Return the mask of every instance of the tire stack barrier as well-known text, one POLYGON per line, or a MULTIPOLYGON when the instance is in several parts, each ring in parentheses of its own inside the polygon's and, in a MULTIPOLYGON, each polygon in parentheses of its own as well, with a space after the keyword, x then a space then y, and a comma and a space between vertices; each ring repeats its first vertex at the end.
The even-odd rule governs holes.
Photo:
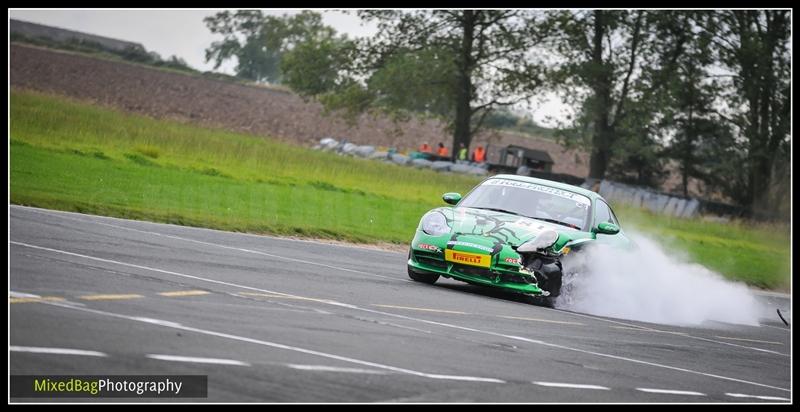
POLYGON ((433 161, 421 158, 414 158, 391 151, 378 151, 374 146, 368 145, 358 145, 349 142, 345 139, 340 141, 332 137, 321 138, 319 143, 312 149, 333 152, 342 155, 358 157, 367 159, 380 160, 390 163, 407 166, 430 169, 440 172, 449 172, 481 176, 488 175, 488 171, 485 166, 479 166, 467 163, 454 163, 449 161, 439 160, 433 161))
POLYGON ((697 216, 702 210, 702 202, 698 199, 672 195, 634 186, 624 184, 607 180, 602 180, 598 191, 606 200, 616 202, 624 203, 635 207, 646 208, 654 212, 681 218, 689 218, 697 216))

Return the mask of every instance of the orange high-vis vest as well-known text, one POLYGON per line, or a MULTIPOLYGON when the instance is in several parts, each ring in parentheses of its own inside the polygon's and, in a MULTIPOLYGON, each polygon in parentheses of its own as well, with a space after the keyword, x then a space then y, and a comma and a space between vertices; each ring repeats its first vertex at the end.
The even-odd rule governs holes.
POLYGON ((419 151, 422 152, 428 153, 432 152, 431 147, 427 144, 422 144, 419 151))
POLYGON ((443 157, 448 156, 448 150, 447 148, 443 146, 444 147, 440 147, 437 152, 438 155, 443 157))
POLYGON ((485 161, 485 152, 483 148, 479 147, 475 150, 474 155, 474 161, 478 163, 481 163, 485 161))

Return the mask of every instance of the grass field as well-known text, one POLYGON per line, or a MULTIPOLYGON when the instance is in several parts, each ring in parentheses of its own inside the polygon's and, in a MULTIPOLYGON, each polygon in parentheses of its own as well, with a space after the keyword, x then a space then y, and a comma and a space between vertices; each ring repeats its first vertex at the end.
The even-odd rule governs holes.
MULTIPOLYGON (((403 245, 410 240, 422 213, 441 204, 441 193, 452 191, 464 193, 477 183, 479 178, 422 170, 309 150, 263 138, 123 113, 59 97, 14 90, 11 95, 10 178, 11 203, 71 211, 239 231, 324 238, 358 242, 389 242, 403 245)), ((644 232, 663 236, 669 245, 687 251, 693 259, 732 278, 767 288, 785 288, 788 284, 788 229, 784 232, 773 227, 754 227, 669 219, 634 209, 619 208, 617 212, 624 225, 633 225, 644 232)))
POLYGON ((440 194, 452 190, 465 191, 478 182, 476 178, 421 170, 314 151, 261 138, 121 113, 61 98, 16 91, 11 96, 11 201, 15 203, 50 208, 249 232, 300 235, 360 242, 385 242, 404 243, 410 240, 420 216, 428 209, 441 203, 440 194))

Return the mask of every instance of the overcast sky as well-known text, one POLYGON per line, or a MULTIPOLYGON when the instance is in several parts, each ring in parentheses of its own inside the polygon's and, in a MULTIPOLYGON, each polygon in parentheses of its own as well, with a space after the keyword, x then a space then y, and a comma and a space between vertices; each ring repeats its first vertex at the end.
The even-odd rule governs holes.
MULTIPOLYGON (((203 22, 203 18, 223 9, 184 10, 116 10, 9 10, 9 18, 27 21, 124 40, 141 43, 147 50, 158 52, 164 59, 174 55, 184 59, 190 66, 204 71, 213 69, 213 62, 205 63, 205 49, 221 37, 211 33, 203 22)), ((319 9, 325 23, 335 28, 338 32, 345 33, 350 37, 358 37, 371 35, 377 30, 372 25, 363 25, 354 12, 349 14, 338 11, 319 9)), ((545 116, 561 117, 560 113, 564 107, 555 99, 551 99, 531 115, 541 124, 546 124, 545 116)), ((270 9, 263 12, 276 15, 296 13, 300 10, 270 9)), ((219 70, 232 74, 235 63, 231 62, 222 66, 219 70)))

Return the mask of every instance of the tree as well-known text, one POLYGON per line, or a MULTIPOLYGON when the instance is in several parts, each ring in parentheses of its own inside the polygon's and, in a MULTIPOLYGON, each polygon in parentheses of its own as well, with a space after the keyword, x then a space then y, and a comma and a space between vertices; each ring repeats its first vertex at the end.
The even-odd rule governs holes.
MULTIPOLYGON (((324 91, 314 88, 294 88, 300 95, 318 97, 329 109, 344 109, 352 115, 371 110, 379 110, 401 120, 407 118, 410 112, 421 112, 445 118, 453 136, 453 154, 462 143, 467 147, 489 113, 498 107, 508 107, 530 99, 543 83, 541 56, 534 55, 531 48, 543 40, 544 34, 540 13, 516 10, 435 10, 401 11, 378 10, 357 12, 363 20, 377 23, 378 32, 374 37, 357 40, 351 58, 335 76, 330 72, 334 87, 324 91)), ((298 65, 292 69, 301 72, 306 65, 298 65)), ((309 66, 312 59, 305 59, 309 66)))
POLYGON ((674 61, 682 52, 684 39, 679 28, 671 19, 668 12, 607 10, 569 10, 553 13, 551 18, 557 30, 553 40, 548 43, 549 49, 561 59, 551 74, 552 81, 569 102, 580 109, 565 137, 584 141, 590 150, 590 178, 603 179, 614 161, 614 149, 630 157, 617 160, 617 166, 612 168, 617 174, 625 172, 619 166, 631 162, 639 167, 637 181, 653 183, 659 167, 651 167, 651 160, 657 161, 654 136, 642 134, 652 132, 650 124, 655 118, 655 101, 674 67, 674 61), (635 139, 626 143, 625 138, 635 139))
POLYGON ((727 10, 717 12, 691 13, 691 21, 708 40, 720 82, 720 98, 723 103, 716 108, 716 115, 725 121, 733 136, 727 138, 723 156, 719 156, 712 170, 720 170, 716 186, 739 204, 748 207, 755 217, 773 214, 781 209, 786 212, 783 202, 787 199, 790 164, 789 156, 791 139, 790 130, 791 47, 789 36, 791 31, 790 12, 786 10, 727 10))
POLYGON ((657 112, 653 107, 653 101, 642 99, 635 99, 630 102, 629 114, 620 120, 616 125, 612 151, 612 155, 608 161, 607 176, 615 180, 641 186, 660 187, 667 173, 664 166, 664 152, 655 127, 657 112))
POLYGON ((786 166, 789 162, 791 110, 790 91, 791 87, 790 12, 786 10, 730 10, 699 17, 693 20, 709 35, 718 61, 730 74, 732 92, 727 97, 727 118, 737 129, 743 140, 741 146, 743 161, 738 165, 747 175, 739 198, 742 203, 750 206, 754 212, 773 209, 777 203, 769 199, 772 182, 779 172, 788 173, 786 166))
POLYGON ((666 68, 659 64, 647 74, 653 82, 660 79, 666 84, 652 98, 657 106, 656 110, 660 117, 654 128, 658 134, 669 136, 664 143, 663 156, 676 160, 681 178, 681 191, 684 196, 689 196, 689 178, 699 179, 709 186, 718 187, 720 168, 714 164, 720 162, 721 148, 729 148, 733 143, 731 132, 725 121, 717 112, 724 89, 716 79, 715 70, 718 71, 714 58, 709 34, 701 30, 691 21, 705 13, 693 10, 667 13, 660 21, 662 25, 671 25, 678 30, 668 30, 660 37, 663 42, 679 41, 673 36, 679 36, 683 46, 680 54, 675 55, 667 48, 661 48, 655 58, 661 61, 670 61, 666 68))
POLYGON ((293 49, 285 53, 280 66, 284 83, 294 90, 300 91, 303 96, 314 96, 321 95, 331 90, 343 88, 349 80, 342 75, 342 71, 346 70, 351 61, 353 43, 344 36, 335 37, 331 36, 314 39, 307 39, 295 45, 293 49))
POLYGON ((323 24, 320 13, 304 11, 294 15, 283 15, 279 17, 263 14, 257 10, 240 10, 233 13, 228 11, 220 12, 203 20, 212 33, 222 35, 224 39, 212 43, 206 50, 206 62, 214 60, 216 70, 224 61, 235 58, 237 62, 235 70, 238 77, 260 82, 280 83, 282 79, 281 64, 283 56, 298 44, 312 40, 328 39, 335 35, 335 30, 323 24))

